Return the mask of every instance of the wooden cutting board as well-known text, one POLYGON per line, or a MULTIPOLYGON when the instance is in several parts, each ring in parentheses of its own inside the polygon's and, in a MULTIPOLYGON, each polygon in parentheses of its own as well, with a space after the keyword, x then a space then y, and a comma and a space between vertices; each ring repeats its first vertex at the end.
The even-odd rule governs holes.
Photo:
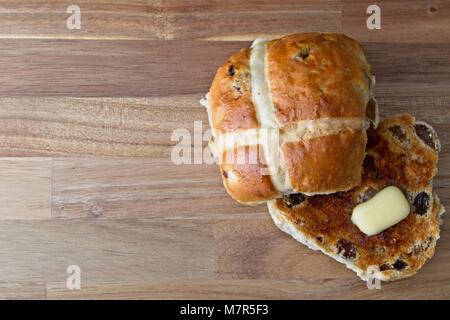
MULTIPOLYGON (((362 42, 377 79, 376 93, 383 117, 406 112, 435 126, 443 145, 435 188, 445 206, 450 207, 450 3, 446 1, 376 1, 381 9, 381 30, 368 30, 366 25, 368 1, 327 0, 237 1, 170 0, 166 1, 76 1, 81 9, 81 30, 68 30, 66 9, 72 2, 38 0, 34 1, 0 1, 0 298, 221 298, 276 298, 280 299, 323 298, 450 298, 450 220, 446 215, 435 257, 413 278, 392 283, 383 283, 381 290, 371 290, 344 266, 319 253, 308 250, 274 227, 265 206, 247 207, 233 202, 225 193, 217 166, 204 164, 176 165, 171 161, 174 129, 185 129, 194 137, 194 121, 202 121, 203 131, 207 129, 207 116, 198 101, 207 90, 216 70, 234 51, 247 46, 257 36, 273 37, 293 32, 320 31, 344 32, 362 42), (68 265, 78 265, 81 270, 81 290, 67 290, 68 265)), ((199 141, 196 151, 207 143, 199 141)))

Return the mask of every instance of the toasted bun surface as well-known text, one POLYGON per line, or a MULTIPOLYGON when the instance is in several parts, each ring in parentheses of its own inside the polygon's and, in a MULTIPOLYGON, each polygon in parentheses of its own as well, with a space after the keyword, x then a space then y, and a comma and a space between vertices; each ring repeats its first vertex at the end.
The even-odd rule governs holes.
POLYGON ((435 132, 428 124, 417 122, 410 116, 404 115, 382 121, 377 129, 368 129, 368 148, 364 163, 362 184, 346 192, 340 192, 328 195, 305 196, 301 194, 295 194, 268 202, 269 211, 278 227, 309 247, 314 250, 320 250, 355 271, 361 279, 367 280, 371 265, 380 270, 371 277, 386 281, 408 277, 416 273, 434 253, 435 245, 439 235, 441 221, 440 216, 444 210, 438 198, 432 191, 432 180, 437 172, 439 141, 435 132), (370 237, 361 232, 351 221, 352 210, 358 204, 369 199, 378 191, 389 185, 395 185, 403 191, 411 205, 411 211, 406 219, 382 232, 370 237))
POLYGON ((377 117, 372 92, 374 81, 370 67, 360 46, 356 41, 342 34, 306 33, 295 34, 271 41, 257 39, 251 49, 243 49, 234 55, 218 70, 204 102, 207 108, 213 136, 210 146, 216 157, 221 160, 221 170, 225 186, 232 197, 242 203, 253 204, 263 202, 281 195, 295 192, 316 193, 326 193, 348 190, 361 182, 361 169, 366 143, 366 106, 371 105, 370 111, 372 119, 377 117), (246 153, 244 146, 257 146, 259 151, 256 155, 256 163, 265 163, 260 174, 255 174, 255 164, 224 164, 222 159, 230 159, 226 154, 242 150, 246 153), (321 170, 319 175, 316 170, 321 170))

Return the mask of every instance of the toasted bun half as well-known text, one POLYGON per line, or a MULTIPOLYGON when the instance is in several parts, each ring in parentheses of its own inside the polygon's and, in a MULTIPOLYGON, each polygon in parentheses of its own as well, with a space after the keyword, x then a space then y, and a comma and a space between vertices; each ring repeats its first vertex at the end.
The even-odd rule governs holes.
POLYGON ((319 250, 350 268, 364 281, 370 277, 386 281, 404 278, 414 275, 434 253, 436 242, 439 238, 441 219, 444 209, 432 188, 432 181, 437 171, 438 152, 440 145, 437 135, 431 126, 422 122, 415 122, 414 118, 408 115, 402 115, 382 121, 377 129, 369 129, 367 154, 364 161, 362 183, 349 191, 325 195, 306 196, 301 194, 294 194, 268 202, 269 211, 276 225, 282 230, 313 250, 319 250), (378 191, 389 185, 395 185, 403 191, 410 203, 411 210, 406 219, 374 236, 368 236, 361 232, 351 221, 352 210, 358 204, 369 199, 378 191))
POLYGON ((254 204, 295 192, 324 194, 347 190, 359 184, 361 180, 362 163, 367 139, 368 118, 376 124, 378 115, 376 103, 372 94, 374 78, 361 46, 354 40, 342 34, 322 33, 292 34, 272 41, 257 38, 250 49, 243 49, 231 56, 225 64, 218 69, 209 92, 201 103, 207 108, 213 138, 209 145, 220 163, 224 184, 230 195, 241 203, 254 204))

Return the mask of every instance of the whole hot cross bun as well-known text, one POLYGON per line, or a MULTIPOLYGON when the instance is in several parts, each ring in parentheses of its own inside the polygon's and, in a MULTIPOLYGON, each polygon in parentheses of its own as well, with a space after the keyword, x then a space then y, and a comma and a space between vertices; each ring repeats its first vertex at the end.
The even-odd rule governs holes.
POLYGON ((212 131, 211 150, 219 161, 224 184, 229 194, 237 201, 248 204, 255 204, 292 193, 319 194, 348 190, 360 183, 367 136, 368 118, 377 124, 377 106, 372 94, 374 82, 370 66, 359 43, 343 34, 321 33, 292 34, 275 40, 256 39, 251 48, 242 49, 231 56, 225 64, 218 69, 209 91, 202 103, 206 106, 212 131))

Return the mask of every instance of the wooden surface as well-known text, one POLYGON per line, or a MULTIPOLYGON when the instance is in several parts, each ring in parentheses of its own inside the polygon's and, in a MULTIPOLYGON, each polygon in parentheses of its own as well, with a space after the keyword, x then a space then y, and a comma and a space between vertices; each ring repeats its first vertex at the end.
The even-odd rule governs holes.
POLYGON ((175 142, 170 140, 173 129, 184 128, 193 133, 195 121, 203 121, 203 130, 207 130, 207 115, 197 102, 207 90, 217 67, 234 51, 247 46, 255 36, 271 37, 294 32, 315 31, 342 31, 362 42, 377 78, 376 94, 383 116, 407 112, 433 125, 438 130, 443 146, 435 188, 445 206, 450 207, 450 1, 376 1, 381 8, 382 30, 366 29, 366 7, 373 2, 340 0, 224 1, 175 0, 163 1, 132 1, 86 0, 74 2, 37 0, 33 1, 0 1, 0 298, 60 299, 65 298, 276 298, 280 299, 331 298, 450 298, 450 220, 446 215, 435 257, 413 278, 383 285, 381 290, 371 290, 344 266, 299 244, 274 226, 264 206, 246 207, 233 202, 226 194, 216 165, 174 165, 169 157, 175 142), (66 29, 66 7, 77 3, 81 8, 81 30, 66 29), (81 290, 66 289, 66 267, 79 264, 81 271, 81 290))

